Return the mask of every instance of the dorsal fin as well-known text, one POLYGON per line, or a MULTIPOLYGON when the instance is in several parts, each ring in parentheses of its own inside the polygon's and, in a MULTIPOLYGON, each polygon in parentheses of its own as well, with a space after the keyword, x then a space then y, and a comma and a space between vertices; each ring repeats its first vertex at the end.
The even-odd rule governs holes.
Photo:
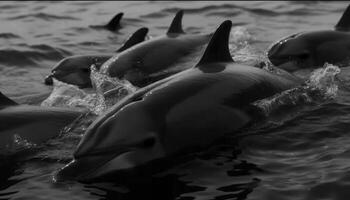
POLYGON ((17 103, 7 97, 2 93, 0 91, 0 108, 3 107, 7 106, 18 105, 17 103))
POLYGON ((123 46, 116 51, 117 52, 121 52, 135 45, 144 41, 146 36, 148 32, 148 28, 144 27, 139 29, 131 35, 123 45, 123 46))
POLYGON ((109 24, 105 25, 106 28, 111 31, 114 31, 120 27, 120 21, 124 13, 123 14, 122 12, 117 14, 107 23, 109 24))
POLYGON ((336 30, 341 31, 349 31, 350 29, 350 4, 345 11, 335 27, 336 30))
POLYGON ((183 12, 184 14, 183 10, 181 10, 177 12, 168 30, 167 34, 172 33, 184 33, 183 29, 182 28, 182 22, 183 12))
POLYGON ((209 63, 218 62, 233 62, 229 49, 229 41, 230 31, 232 26, 232 22, 230 20, 226 20, 219 26, 211 38, 202 57, 196 66, 198 66, 209 63))

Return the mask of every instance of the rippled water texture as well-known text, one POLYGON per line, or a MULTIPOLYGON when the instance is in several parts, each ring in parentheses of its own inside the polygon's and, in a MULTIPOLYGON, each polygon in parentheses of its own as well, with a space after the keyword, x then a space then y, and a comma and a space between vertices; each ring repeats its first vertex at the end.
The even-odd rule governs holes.
MULTIPOLYGON (((102 107, 94 113, 88 113, 65 130, 59 138, 53 139, 40 146, 30 146, 25 150, 10 154, 0 156, 0 199, 139 199, 166 199, 199 200, 214 199, 218 200, 235 199, 264 200, 303 200, 326 199, 346 200, 350 198, 350 124, 350 67, 341 68, 341 72, 336 66, 329 65, 321 69, 314 71, 311 77, 303 72, 299 75, 307 77, 308 84, 256 103, 271 114, 266 122, 230 136, 207 150, 189 155, 175 162, 172 167, 145 178, 140 178, 136 181, 120 181, 91 183, 65 182, 55 183, 52 178, 55 172, 71 160, 72 154, 84 131, 96 116, 107 107, 102 107)), ((0 90, 9 97, 26 102, 24 98, 30 95, 51 93, 54 87, 43 84, 44 78, 48 74, 55 63, 66 56, 84 54, 111 54, 124 42, 129 35, 142 26, 149 27, 149 36, 154 37, 165 33, 172 18, 178 9, 185 9, 183 24, 185 32, 194 33, 200 32, 205 33, 213 31, 223 20, 230 19, 234 24, 230 39, 230 49, 235 61, 253 64, 265 60, 265 52, 271 43, 285 36, 299 31, 332 29, 347 6, 348 2, 202 2, 62 2, 0 2, 0 90), (106 24, 117 12, 124 12, 121 29, 115 32, 111 32, 95 26, 106 24)), ((69 106, 87 109, 95 108, 96 95, 56 81, 53 96, 44 102, 43 106, 69 106)), ((108 80, 95 73, 97 86, 101 87, 99 80, 108 80)), ((136 88, 128 87, 121 94, 132 92, 136 88)), ((17 137, 19 144, 26 143, 17 137)), ((41 104, 33 101, 28 103, 41 104)))

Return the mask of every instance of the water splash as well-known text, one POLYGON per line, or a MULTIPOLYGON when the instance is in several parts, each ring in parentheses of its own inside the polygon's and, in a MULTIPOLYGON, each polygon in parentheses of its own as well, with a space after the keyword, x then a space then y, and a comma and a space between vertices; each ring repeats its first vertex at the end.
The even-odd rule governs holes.
POLYGON ((233 28, 232 29, 230 33, 230 40, 229 47, 231 54, 234 52, 238 51, 238 50, 246 47, 249 46, 249 42, 253 39, 252 35, 249 33, 245 27, 238 26, 233 28))
POLYGON ((95 89, 97 97, 97 103, 94 108, 93 111, 98 114, 102 113, 107 109, 115 104, 119 101, 124 97, 131 93, 136 91, 137 87, 133 86, 129 81, 107 76, 107 75, 98 71, 95 65, 91 65, 91 72, 90 76, 92 83, 94 89, 95 89))
POLYGON ((42 102, 40 106, 53 107, 62 107, 75 108, 79 108, 83 110, 91 110, 93 109, 95 104, 96 104, 96 94, 90 93, 85 92, 85 91, 80 89, 76 86, 72 85, 53 79, 53 86, 54 84, 53 90, 49 97, 42 102))
POLYGON ((232 28, 229 47, 231 55, 233 55, 233 60, 234 58, 235 62, 244 63, 244 64, 254 66, 266 59, 264 54, 251 46, 250 43, 255 40, 256 40, 249 32, 245 27, 238 26, 232 28))
POLYGON ((84 111, 92 111, 93 113, 98 115, 102 113, 119 101, 120 99, 133 92, 138 89, 128 82, 128 81, 110 77, 101 73, 97 70, 94 64, 91 68, 91 73, 90 77, 93 85, 93 89, 85 89, 83 90, 74 85, 72 85, 53 79, 53 83, 54 87, 52 92, 49 97, 42 102, 40 106, 55 107, 61 107, 76 108, 80 109, 84 111))
POLYGON ((288 90, 265 99, 256 101, 253 104, 262 110, 266 116, 268 116, 275 111, 279 110, 283 107, 292 107, 305 104, 320 103, 333 99, 337 96, 338 86, 335 81, 335 76, 340 73, 339 67, 327 63, 321 68, 317 69, 313 71, 309 79, 302 85, 298 87, 288 90))
POLYGON ((249 33, 249 32, 245 27, 241 26, 236 26, 232 28, 231 33, 231 41, 233 41, 236 46, 245 46, 250 42, 256 39, 249 33))

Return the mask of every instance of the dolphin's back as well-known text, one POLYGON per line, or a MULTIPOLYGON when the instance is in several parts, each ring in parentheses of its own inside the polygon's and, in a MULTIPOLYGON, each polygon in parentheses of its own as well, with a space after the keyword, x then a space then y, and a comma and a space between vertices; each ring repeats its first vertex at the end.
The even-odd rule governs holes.
POLYGON ((278 76, 261 69, 253 67, 236 64, 216 64, 212 68, 220 69, 223 71, 215 72, 203 72, 199 69, 191 69, 178 78, 173 79, 148 93, 138 104, 142 104, 158 124, 164 135, 165 140, 164 145, 169 151, 174 152, 189 147, 207 145, 224 134, 233 132, 245 126, 254 120, 256 116, 256 110, 252 109, 251 103, 257 100, 266 98, 284 90, 294 87, 298 83, 278 76), (184 135, 189 138, 183 140, 184 135))
POLYGON ((185 35, 181 34, 174 37, 162 36, 140 43, 121 53, 113 57, 105 63, 103 64, 102 69, 106 69, 111 76, 115 76, 122 77, 126 71, 133 68, 139 70, 144 73, 150 74, 168 68, 171 64, 175 62, 180 58, 190 53, 197 48, 206 43, 209 39, 211 35, 185 35))
POLYGON ((55 108, 48 108, 37 106, 17 105, 19 106, 10 106, 0 110, 0 149, 7 148, 5 147, 12 144, 14 135, 16 135, 26 140, 31 143, 38 144, 59 134, 61 129, 73 122, 76 118, 82 114, 81 112, 67 109, 55 108))
POLYGON ((285 78, 255 67, 236 64, 227 64, 223 63, 220 65, 216 64, 212 67, 223 71, 217 72, 203 72, 199 69, 194 68, 186 71, 176 78, 174 78, 166 83, 155 88, 149 93, 145 94, 144 101, 148 106, 155 107, 162 105, 160 102, 165 102, 169 106, 173 107, 174 105, 179 104, 189 98, 198 98, 198 101, 193 101, 197 103, 210 101, 210 102, 220 103, 224 99, 235 97, 232 105, 238 106, 242 104, 248 104, 259 99, 268 97, 278 92, 294 87, 297 83, 293 80, 289 80, 285 78))
POLYGON ((0 121, 5 123, 0 123, 0 131, 7 129, 13 128, 17 127, 22 124, 37 122, 38 121, 43 123, 47 122, 51 120, 58 122, 56 123, 68 122, 78 117, 81 113, 81 112, 63 108, 44 107, 38 106, 19 105, 17 106, 11 106, 0 110, 0 121))

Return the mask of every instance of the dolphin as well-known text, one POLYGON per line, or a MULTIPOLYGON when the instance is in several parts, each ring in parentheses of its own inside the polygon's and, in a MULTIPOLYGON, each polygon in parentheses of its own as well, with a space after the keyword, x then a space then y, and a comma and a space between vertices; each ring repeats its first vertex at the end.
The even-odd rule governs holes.
POLYGON ((336 64, 342 66, 350 63, 350 4, 345 11, 337 24, 334 28, 334 30, 324 30, 304 32, 293 34, 278 41, 271 45, 267 53, 267 55, 272 64, 290 72, 300 69, 307 68, 316 68, 321 67, 326 63, 336 64))
MULTIPOLYGON (((56 64, 53 68, 50 75, 45 78, 45 85, 53 85, 53 78, 54 78, 63 82, 79 86, 81 88, 91 87, 90 72, 90 67, 93 63, 98 69, 106 61, 114 55, 76 55, 74 56, 66 57, 56 64)), ((120 48, 115 52, 119 53, 135 45, 144 41, 146 36, 148 32, 148 28, 142 27, 132 34, 120 48)))
POLYGON ((106 29, 113 32, 116 31, 121 28, 121 26, 120 22, 124 14, 125 13, 121 12, 117 14, 106 24, 101 26, 92 25, 89 27, 97 29, 102 29, 100 28, 106 29))
POLYGON ((0 92, 0 152, 8 150, 14 143, 14 139, 18 137, 32 144, 40 144, 58 135, 63 128, 68 125, 82 114, 84 114, 80 111, 76 111, 71 109, 48 107, 25 105, 20 105, 10 99, 0 92))
MULTIPOLYGON (((105 62, 101 67, 100 71, 107 74, 112 77, 117 77, 121 79, 126 79, 134 85, 139 87, 143 87, 151 83, 169 76, 185 69, 186 67, 176 69, 175 65, 181 58, 185 58, 186 56, 195 54, 200 49, 208 42, 212 34, 185 34, 182 28, 182 24, 183 10, 179 10, 176 14, 166 34, 138 44, 121 53, 114 56, 105 62), (159 73, 165 71, 171 68, 173 68, 165 73, 159 73)), ((190 64, 187 68, 191 66, 190 64)))
POLYGON ((139 169, 148 164, 195 150, 207 147, 215 141, 221 138, 226 134, 231 134, 243 127, 247 126, 264 115, 256 108, 250 104, 254 101, 268 97, 287 89, 293 88, 300 83, 255 67, 235 63, 230 54, 228 44, 232 22, 227 20, 220 25, 212 37, 202 57, 195 66, 147 86, 128 96, 92 123, 88 128, 74 153, 74 160, 58 171, 55 177, 56 181, 68 179, 72 180, 87 181, 94 180, 113 174, 125 173, 139 169))

